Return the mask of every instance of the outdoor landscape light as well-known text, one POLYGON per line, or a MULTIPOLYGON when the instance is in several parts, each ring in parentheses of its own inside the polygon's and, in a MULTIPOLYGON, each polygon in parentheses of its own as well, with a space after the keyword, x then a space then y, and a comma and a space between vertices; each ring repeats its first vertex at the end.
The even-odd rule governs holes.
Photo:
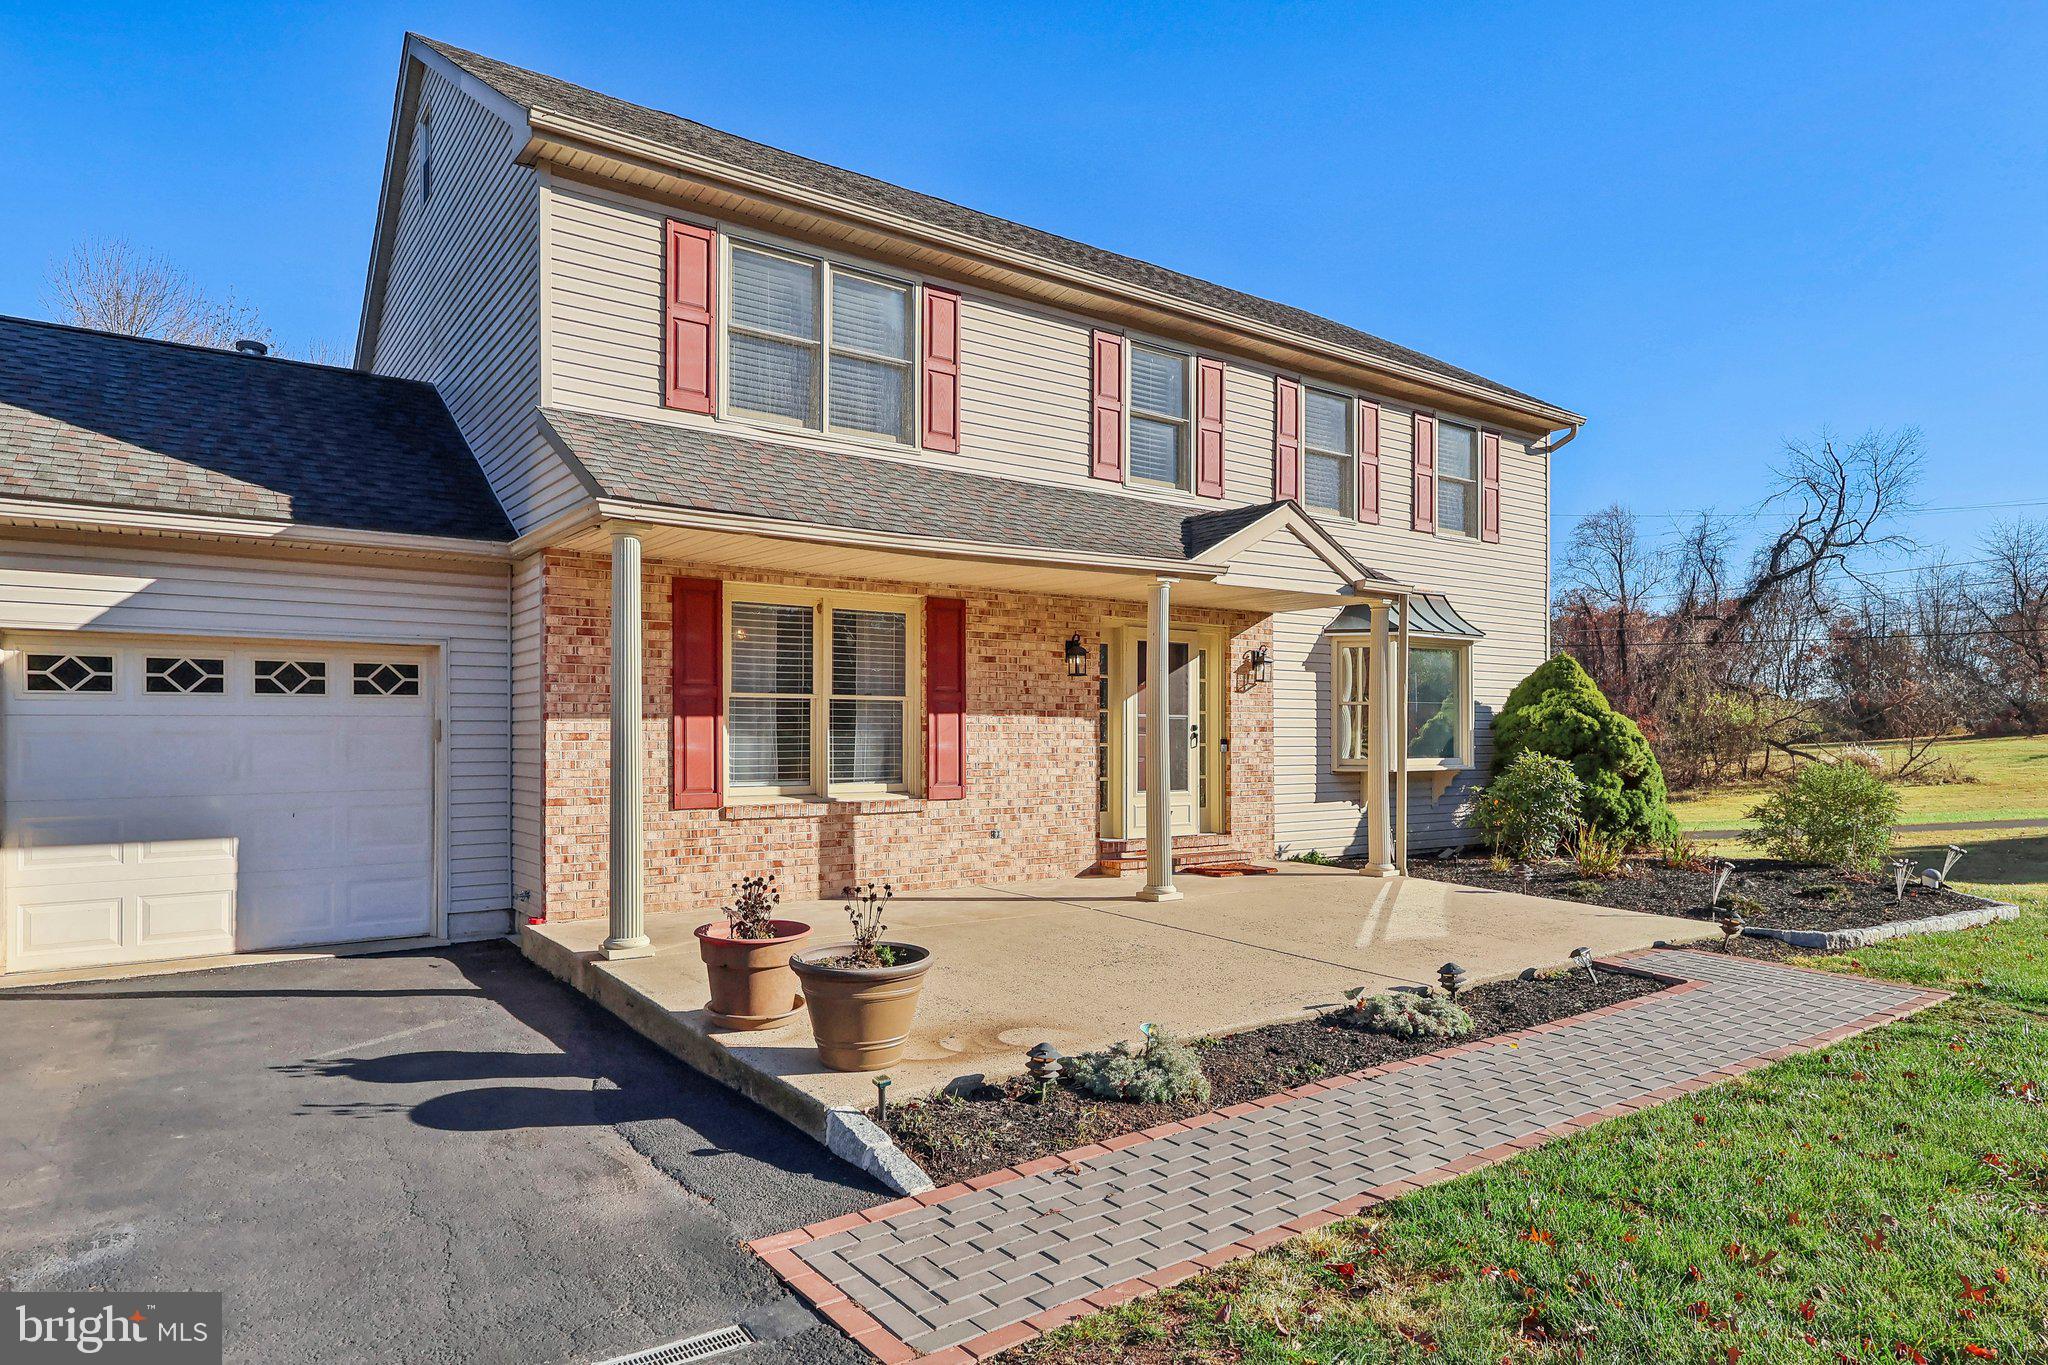
POLYGON ((1895 884, 1895 904, 1902 903, 1905 890, 1914 870, 1912 860, 1901 857, 1893 861, 1892 866, 1895 884))
POLYGON ((892 1083, 890 1078, 886 1075, 880 1075, 875 1078, 873 1083, 877 1092, 876 1116, 878 1121, 885 1122, 887 1117, 887 1102, 886 1093, 888 1088, 892 1083))
POLYGON ((1728 882, 1736 870, 1736 865, 1731 861, 1723 859, 1717 865, 1710 903, 1710 907, 1718 907, 1728 882))
POLYGON ((1731 906, 1722 910, 1715 921, 1724 935, 1724 950, 1732 950, 1732 941, 1744 931, 1744 919, 1738 910, 1731 906))
POLYGON ((1438 980, 1446 994, 1454 998, 1463 992, 1469 983, 1469 973, 1459 965, 1453 962, 1447 962, 1441 966, 1438 972, 1438 980))
POLYGON ((1064 1056, 1048 1042, 1042 1041, 1027 1051, 1027 1070, 1032 1079, 1038 1083, 1042 1093, 1058 1081, 1064 1056))
POLYGON ((1077 631, 1065 644, 1064 655, 1070 677, 1080 678, 1088 675, 1088 653, 1077 631))
POLYGON ((1269 652, 1261 646, 1251 650, 1246 661, 1252 681, 1256 684, 1263 684, 1270 679, 1271 661, 1269 652))
POLYGON ((1598 978, 1594 969, 1593 956, 1590 947, 1583 946, 1573 949, 1570 955, 1571 961, 1585 970, 1591 980, 1597 983, 1598 978))
POLYGON ((1950 843, 1946 848, 1946 852, 1940 872, 1941 883, 1945 886, 1955 865, 1966 852, 1962 847, 1950 843))

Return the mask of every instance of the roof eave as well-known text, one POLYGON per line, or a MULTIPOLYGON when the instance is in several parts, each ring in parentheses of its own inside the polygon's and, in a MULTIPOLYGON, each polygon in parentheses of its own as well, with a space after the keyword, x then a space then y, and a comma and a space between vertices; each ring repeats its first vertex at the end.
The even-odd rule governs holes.
POLYGON ((962 256, 1125 301, 1138 306, 1234 332, 1346 367, 1364 370, 1417 388, 1524 417, 1535 431, 1584 425, 1585 417, 1572 411, 1351 348, 1068 265, 899 214, 654 143, 537 104, 525 110, 530 137, 520 159, 528 163, 554 161, 560 153, 608 155, 686 180, 710 182, 747 196, 861 224, 878 231, 962 256))

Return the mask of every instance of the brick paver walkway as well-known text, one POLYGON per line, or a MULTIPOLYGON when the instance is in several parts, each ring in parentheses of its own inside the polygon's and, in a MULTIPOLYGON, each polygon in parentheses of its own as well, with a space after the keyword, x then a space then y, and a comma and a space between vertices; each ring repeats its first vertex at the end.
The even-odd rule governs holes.
POLYGON ((1378 1203, 1539 1145, 1551 1137, 1656 1103, 1925 1008, 1944 994, 1694 950, 1661 950, 1635 956, 1627 966, 1678 982, 1671 990, 1515 1034, 1494 1037, 1342 1077, 1006 1170, 751 1244, 790 1284, 883 1361, 980 1359, 1077 1316, 1125 1301, 1378 1203))

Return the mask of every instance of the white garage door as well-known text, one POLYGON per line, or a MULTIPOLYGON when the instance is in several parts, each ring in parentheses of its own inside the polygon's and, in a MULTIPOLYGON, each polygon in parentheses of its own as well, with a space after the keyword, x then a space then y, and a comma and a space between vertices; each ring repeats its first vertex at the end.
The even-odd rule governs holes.
POLYGON ((39 639, 9 636, 4 668, 4 892, 9 970, 92 965, 430 933, 433 922, 433 683, 430 654, 421 650, 93 640, 90 636, 39 639))

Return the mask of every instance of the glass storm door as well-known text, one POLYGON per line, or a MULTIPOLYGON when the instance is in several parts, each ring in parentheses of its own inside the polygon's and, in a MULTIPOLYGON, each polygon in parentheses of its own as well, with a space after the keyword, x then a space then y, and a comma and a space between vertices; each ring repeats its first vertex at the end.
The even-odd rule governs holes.
MULTIPOLYGON (((1201 832, 1207 805, 1213 738, 1209 733, 1211 650, 1198 640, 1176 638, 1169 640, 1165 723, 1169 731, 1169 762, 1166 776, 1174 834, 1201 832)), ((1146 831, 1147 793, 1152 776, 1151 732, 1154 705, 1149 641, 1135 631, 1126 654, 1131 684, 1126 703, 1127 737, 1125 772, 1129 774, 1126 827, 1130 837, 1143 837, 1146 831)))

